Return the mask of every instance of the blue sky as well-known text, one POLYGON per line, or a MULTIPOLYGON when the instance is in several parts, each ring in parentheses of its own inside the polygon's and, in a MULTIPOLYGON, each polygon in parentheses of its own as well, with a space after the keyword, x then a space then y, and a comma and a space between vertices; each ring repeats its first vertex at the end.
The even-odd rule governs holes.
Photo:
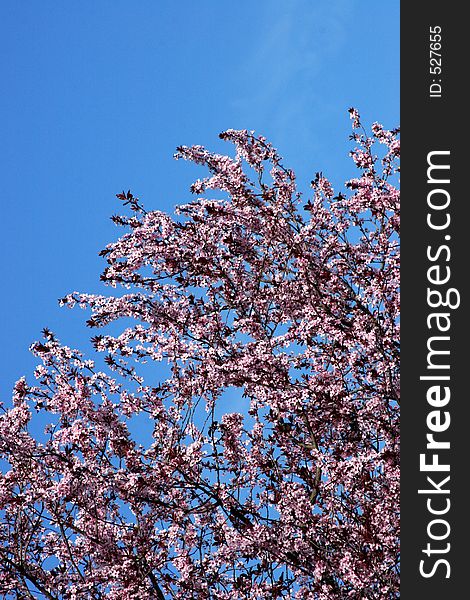
POLYGON ((278 147, 286 165, 296 170, 300 189, 308 193, 308 182, 319 169, 336 182, 342 182, 354 172, 349 157, 349 105, 358 107, 367 124, 377 120, 392 128, 399 123, 399 1, 381 2, 370 0, 239 0, 235 2, 179 0, 92 0, 70 1, 32 0, 0 3, 2 93, 0 97, 1 130, 0 167, 2 174, 2 268, 0 385, 3 400, 9 398, 12 385, 22 374, 31 375, 35 362, 27 350, 45 325, 54 331, 64 344, 84 348, 91 332, 84 329, 85 313, 58 308, 57 299, 70 291, 103 292, 98 279, 104 265, 97 252, 120 233, 108 218, 120 208, 114 194, 129 187, 149 208, 168 211, 189 199, 189 185, 200 173, 187 163, 171 159, 179 144, 202 144, 214 149, 232 151, 216 137, 224 128, 254 128, 278 147))

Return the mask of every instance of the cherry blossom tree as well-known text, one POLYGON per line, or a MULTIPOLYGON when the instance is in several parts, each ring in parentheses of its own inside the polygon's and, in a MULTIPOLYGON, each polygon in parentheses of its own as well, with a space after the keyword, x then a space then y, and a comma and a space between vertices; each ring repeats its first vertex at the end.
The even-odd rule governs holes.
POLYGON ((15 385, 12 404, 3 405, 0 420, 0 597, 7 598, 146 600, 331 599, 398 598, 399 478, 399 193, 397 189, 399 147, 398 130, 388 131, 376 122, 367 133, 356 110, 349 109, 353 126, 351 155, 358 173, 337 196, 322 173, 316 173, 308 202, 297 192, 294 173, 283 165, 275 148, 252 132, 229 130, 219 136, 235 146, 234 158, 213 153, 200 146, 178 148, 176 156, 207 168, 209 176, 192 184, 195 200, 177 208, 175 218, 158 211, 148 212, 130 192, 118 195, 129 214, 112 219, 127 232, 101 252, 107 263, 101 280, 122 293, 108 296, 71 293, 60 303, 90 310, 89 327, 106 329, 91 339, 97 352, 95 361, 60 343, 49 329, 31 349, 40 361, 31 385, 23 377, 15 385), (144 445, 134 428, 145 421, 151 424, 151 443, 144 445), (47 424, 43 434, 32 434, 34 419, 47 424))

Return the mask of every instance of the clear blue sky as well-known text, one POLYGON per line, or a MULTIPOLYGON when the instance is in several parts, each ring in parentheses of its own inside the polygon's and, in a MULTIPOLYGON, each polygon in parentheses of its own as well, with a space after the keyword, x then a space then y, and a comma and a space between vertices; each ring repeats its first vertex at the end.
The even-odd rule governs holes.
POLYGON ((336 182, 342 182, 353 172, 347 157, 349 128, 348 106, 357 106, 367 123, 378 120, 391 128, 399 123, 399 1, 355 0, 239 0, 230 3, 217 0, 89 0, 71 1, 32 0, 0 3, 1 42, 0 149, 2 231, 1 241, 2 269, 0 369, 2 400, 8 399, 13 382, 23 374, 30 376, 35 362, 27 350, 45 325, 54 330, 63 343, 82 348, 92 332, 84 330, 85 312, 58 308, 57 299, 72 290, 103 292, 98 279, 104 264, 96 253, 119 234, 107 217, 120 209, 114 194, 128 188, 143 199, 148 209, 172 210, 174 205, 189 200, 189 185, 197 174, 188 163, 172 161, 176 145, 199 143, 215 149, 232 150, 217 139, 218 132, 228 128, 249 128, 265 135, 278 147, 287 165, 297 171, 300 186, 305 192, 314 173, 321 170, 336 182))

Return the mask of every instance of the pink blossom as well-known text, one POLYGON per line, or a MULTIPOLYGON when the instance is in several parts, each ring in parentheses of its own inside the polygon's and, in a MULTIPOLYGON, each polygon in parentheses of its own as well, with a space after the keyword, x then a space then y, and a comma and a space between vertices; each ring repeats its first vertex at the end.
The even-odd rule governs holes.
POLYGON ((220 200, 198 197, 178 208, 174 218, 159 211, 147 211, 131 192, 118 194, 132 214, 112 218, 127 231, 101 252, 107 264, 101 279, 112 289, 122 288, 122 293, 98 295, 73 292, 60 301, 89 311, 88 327, 99 329, 126 319, 125 327, 105 330, 91 339, 97 354, 93 361, 60 342, 49 330, 30 348, 39 361, 33 386, 22 377, 14 387, 12 404, 0 413, 0 456, 5 466, 0 477, 0 595, 6 598, 43 597, 57 599, 107 598, 121 600, 281 598, 321 600, 399 598, 399 249, 398 132, 375 123, 369 135, 361 125, 358 110, 351 109, 356 174, 339 193, 321 172, 314 176, 312 198, 301 201, 293 171, 284 167, 276 150, 255 132, 228 130, 220 138, 235 145, 235 157, 214 154, 201 146, 180 147, 176 156, 208 168, 209 176, 191 186, 196 197, 213 188, 225 192, 220 200), (142 418, 151 423, 151 443, 145 444, 133 431, 142 418), (32 437, 30 424, 38 415, 45 427, 43 436, 32 437))

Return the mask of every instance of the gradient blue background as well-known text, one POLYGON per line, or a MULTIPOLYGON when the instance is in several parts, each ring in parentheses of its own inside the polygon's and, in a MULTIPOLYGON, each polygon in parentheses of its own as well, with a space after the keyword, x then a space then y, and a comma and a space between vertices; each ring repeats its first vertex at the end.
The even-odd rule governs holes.
POLYGON ((399 1, 381 2, 370 0, 240 0, 236 2, 179 0, 94 0, 68 1, 33 0, 0 3, 1 43, 0 148, 2 236, 0 380, 2 401, 8 399, 14 381, 24 373, 30 378, 35 361, 27 349, 46 325, 66 344, 86 348, 91 332, 83 327, 87 313, 58 308, 57 299, 70 291, 103 292, 99 277, 104 264, 97 252, 120 233, 107 217, 121 208, 114 194, 129 188, 145 202, 147 208, 171 211, 176 204, 189 201, 189 183, 202 174, 187 163, 171 159, 177 145, 199 143, 215 149, 231 151, 231 147, 217 140, 218 132, 228 128, 249 128, 265 135, 278 147, 286 165, 296 170, 300 188, 308 193, 308 182, 319 169, 340 184, 354 172, 348 156, 350 125, 347 107, 358 106, 366 124, 378 120, 390 128, 399 122, 399 1))

